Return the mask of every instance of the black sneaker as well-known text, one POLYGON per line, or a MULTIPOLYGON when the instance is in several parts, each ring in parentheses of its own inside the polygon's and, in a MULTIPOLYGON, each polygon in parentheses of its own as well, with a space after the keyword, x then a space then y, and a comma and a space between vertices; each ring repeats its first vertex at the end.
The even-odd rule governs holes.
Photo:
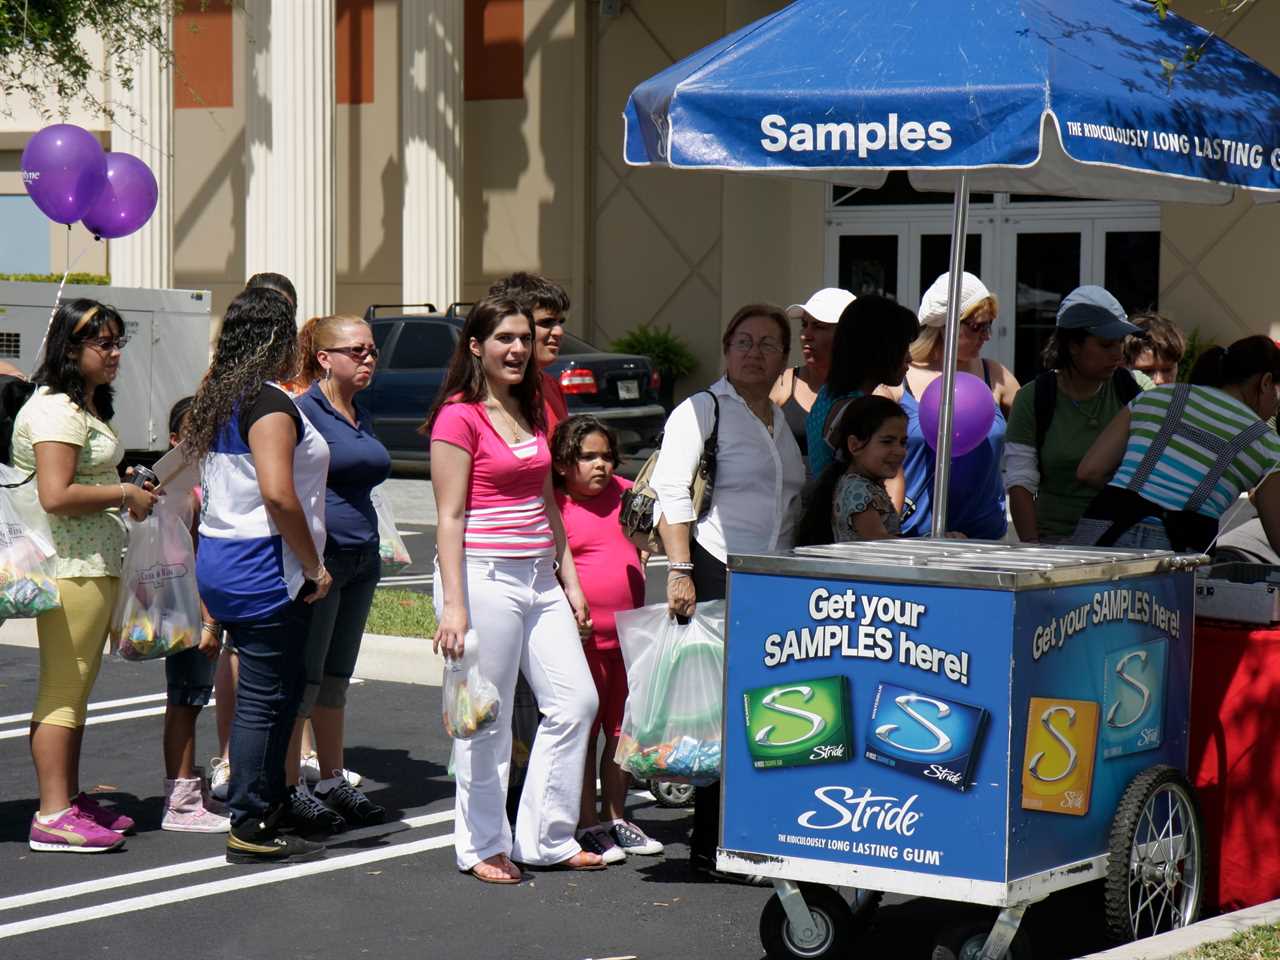
POLYGON ((340 833, 346 830, 347 824, 341 815, 323 804, 307 790, 299 786, 290 788, 282 818, 281 825, 303 835, 321 833, 340 833))
POLYGON ((232 827, 226 843, 226 861, 233 864, 268 863, 292 863, 320 859, 326 854, 324 845, 297 837, 280 835, 274 828, 262 820, 253 825, 240 828, 232 827))
POLYGON ((346 779, 340 778, 337 786, 322 794, 317 791, 317 799, 327 808, 349 824, 360 826, 379 824, 385 822, 385 809, 369 800, 363 792, 350 785, 346 779))

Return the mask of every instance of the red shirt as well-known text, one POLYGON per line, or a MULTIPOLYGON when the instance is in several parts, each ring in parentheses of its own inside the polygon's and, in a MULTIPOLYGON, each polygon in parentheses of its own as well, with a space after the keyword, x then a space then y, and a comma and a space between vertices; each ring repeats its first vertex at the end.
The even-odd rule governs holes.
POLYGON ((615 612, 642 606, 645 598, 645 575, 636 549, 623 533, 619 520, 622 492, 632 486, 631 481, 615 476, 601 493, 586 502, 575 501, 562 487, 556 489, 556 499, 562 515, 568 543, 581 586, 589 606, 594 627, 591 643, 596 650, 616 649, 619 645, 615 622, 615 612))
POLYGON ((546 428, 546 434, 549 441, 553 435, 556 425, 560 422, 568 418, 567 404, 558 380, 553 376, 544 371, 540 374, 542 378, 542 393, 544 405, 544 413, 547 421, 546 428))

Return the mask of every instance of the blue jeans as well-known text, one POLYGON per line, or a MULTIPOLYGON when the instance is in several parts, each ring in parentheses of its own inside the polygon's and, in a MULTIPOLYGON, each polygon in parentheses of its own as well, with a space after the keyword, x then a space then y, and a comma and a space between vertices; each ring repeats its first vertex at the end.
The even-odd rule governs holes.
POLYGON ((165 658, 165 667, 168 705, 205 707, 211 698, 217 664, 217 657, 211 660, 197 648, 190 648, 165 658))
POLYGON ((363 547, 325 550, 325 565, 334 580, 328 594, 314 605, 305 654, 305 682, 298 712, 299 717, 310 717, 314 705, 336 709, 345 707, 347 689, 356 664, 366 623, 381 573, 381 563, 378 544, 363 547))
POLYGON ((228 801, 233 828, 264 819, 271 808, 286 799, 285 760, 304 680, 304 649, 313 608, 300 597, 262 620, 225 624, 240 660, 236 705, 229 746, 231 772, 228 801))

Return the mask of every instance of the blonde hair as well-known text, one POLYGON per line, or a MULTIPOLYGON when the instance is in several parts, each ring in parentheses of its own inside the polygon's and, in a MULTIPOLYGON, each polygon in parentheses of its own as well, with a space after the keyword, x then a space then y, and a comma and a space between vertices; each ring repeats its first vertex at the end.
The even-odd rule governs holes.
POLYGON ((331 348, 339 345, 341 329, 351 325, 368 325, 364 319, 354 314, 339 314, 310 318, 300 329, 298 335, 298 350, 302 368, 291 385, 299 390, 306 390, 311 383, 322 378, 325 372, 317 359, 317 352, 331 348))
MULTIPOLYGON (((922 326, 919 334, 909 347, 910 359, 916 363, 927 363, 936 347, 941 343, 944 326, 922 326)), ((959 319, 962 322, 981 312, 989 310, 993 321, 998 314, 998 299, 992 295, 978 301, 962 314, 959 319)))

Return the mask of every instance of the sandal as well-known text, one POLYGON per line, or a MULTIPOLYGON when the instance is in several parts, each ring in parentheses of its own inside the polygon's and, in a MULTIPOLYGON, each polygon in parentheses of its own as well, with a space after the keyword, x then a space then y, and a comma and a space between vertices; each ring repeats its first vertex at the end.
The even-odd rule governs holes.
POLYGON ((539 868, 548 871, 596 871, 608 869, 606 865, 600 856, 585 850, 581 850, 568 859, 539 868))
POLYGON ((465 872, 483 882, 495 884, 519 884, 522 878, 519 874, 518 868, 504 855, 498 854, 499 863, 492 863, 487 860, 481 861, 465 872), (517 872, 514 876, 506 868, 517 872), (485 872, 481 872, 480 868, 486 868, 485 872))

